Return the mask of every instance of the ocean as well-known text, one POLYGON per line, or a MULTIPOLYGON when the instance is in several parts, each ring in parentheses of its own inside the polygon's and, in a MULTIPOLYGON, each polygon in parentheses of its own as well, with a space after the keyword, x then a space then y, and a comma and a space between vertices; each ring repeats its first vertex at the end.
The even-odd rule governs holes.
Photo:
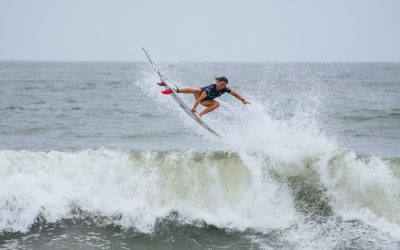
MULTIPOLYGON (((161 71, 180 87, 199 87, 213 83, 215 76, 226 75, 229 80, 229 85, 252 104, 245 106, 229 94, 219 97, 220 107, 203 119, 224 138, 219 138, 202 128, 183 112, 170 96, 161 94, 157 76, 146 62, 0 62, 0 249, 400 249, 400 63, 188 63, 178 62, 160 63, 161 71)), ((180 95, 191 106, 194 102, 193 95, 180 95)))

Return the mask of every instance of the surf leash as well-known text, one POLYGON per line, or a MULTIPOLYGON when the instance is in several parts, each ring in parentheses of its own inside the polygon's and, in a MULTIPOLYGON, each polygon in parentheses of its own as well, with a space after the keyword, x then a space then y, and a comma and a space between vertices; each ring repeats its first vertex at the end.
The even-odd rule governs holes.
POLYGON ((178 89, 177 85, 172 81, 166 77, 161 74, 160 72, 160 68, 157 64, 153 62, 149 54, 145 49, 144 47, 141 47, 145 54, 154 71, 159 75, 162 80, 166 80, 173 84, 178 89))

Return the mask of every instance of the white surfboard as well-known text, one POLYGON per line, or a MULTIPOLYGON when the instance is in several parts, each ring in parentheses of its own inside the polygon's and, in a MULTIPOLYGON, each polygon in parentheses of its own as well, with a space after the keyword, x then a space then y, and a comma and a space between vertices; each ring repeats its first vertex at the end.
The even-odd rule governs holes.
POLYGON ((197 112, 195 113, 193 113, 189 107, 178 95, 174 88, 172 88, 169 84, 164 81, 166 85, 165 88, 166 89, 170 89, 174 92, 170 94, 173 98, 186 113, 201 126, 210 132, 217 136, 221 137, 223 137, 219 134, 214 130, 199 116, 197 112))

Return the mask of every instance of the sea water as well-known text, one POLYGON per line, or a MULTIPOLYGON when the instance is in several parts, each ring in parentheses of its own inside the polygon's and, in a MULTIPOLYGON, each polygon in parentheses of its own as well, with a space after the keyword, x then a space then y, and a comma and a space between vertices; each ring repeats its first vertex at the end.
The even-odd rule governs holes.
MULTIPOLYGON (((0 249, 85 249, 180 248, 323 249, 399 249, 400 242, 400 63, 161 63, 161 71, 179 87, 198 87, 212 84, 215 76, 227 75, 230 87, 252 104, 245 106, 228 93, 219 98, 220 108, 204 117, 205 121, 224 137, 220 139, 202 128, 183 112, 171 97, 161 94, 157 76, 147 63, 126 63, 0 62, 0 249)), ((181 94, 190 107, 195 101, 193 96, 181 94)))

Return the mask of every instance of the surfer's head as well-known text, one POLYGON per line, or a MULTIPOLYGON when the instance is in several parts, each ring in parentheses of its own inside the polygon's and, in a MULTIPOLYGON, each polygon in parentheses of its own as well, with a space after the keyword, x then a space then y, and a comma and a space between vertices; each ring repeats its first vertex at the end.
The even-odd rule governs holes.
POLYGON ((216 77, 215 79, 217 83, 220 82, 224 82, 228 83, 228 81, 227 77, 223 76, 219 77, 216 77))
POLYGON ((217 83, 217 89, 220 89, 225 88, 228 83, 228 79, 224 76, 220 76, 222 77, 216 77, 215 79, 217 83))

